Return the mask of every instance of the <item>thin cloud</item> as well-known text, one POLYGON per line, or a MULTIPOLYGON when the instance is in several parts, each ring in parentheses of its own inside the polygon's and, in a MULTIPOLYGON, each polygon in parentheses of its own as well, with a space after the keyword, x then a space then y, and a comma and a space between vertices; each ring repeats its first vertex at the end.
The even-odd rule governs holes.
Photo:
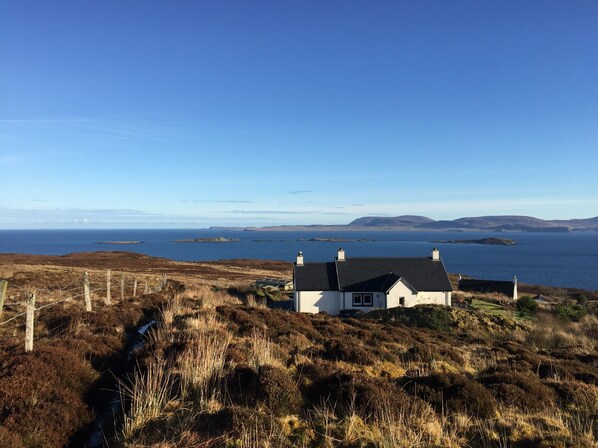
POLYGON ((229 210, 231 211, 221 212, 219 213, 243 214, 278 214, 291 215, 314 214, 318 214, 322 213, 321 211, 307 210, 229 210))
POLYGON ((232 203, 243 204, 252 203, 252 201, 246 200, 191 200, 191 202, 198 203, 232 203))
POLYGON ((316 192, 313 190, 293 190, 295 191, 290 191, 289 194, 308 194, 316 192))
POLYGON ((0 120, 0 124, 33 125, 47 125, 45 124, 59 125, 77 129, 86 133, 83 135, 94 135, 99 134, 111 136, 117 138, 155 137, 164 133, 165 128, 158 123, 147 121, 134 121, 78 117, 79 118, 67 117, 66 118, 50 119, 38 118, 40 119, 6 119, 0 120))

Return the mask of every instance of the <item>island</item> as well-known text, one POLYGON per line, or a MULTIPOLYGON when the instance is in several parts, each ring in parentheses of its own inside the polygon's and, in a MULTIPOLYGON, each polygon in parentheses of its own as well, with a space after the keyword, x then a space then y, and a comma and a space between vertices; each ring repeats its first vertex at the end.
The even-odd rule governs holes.
POLYGON ((437 243, 463 244, 475 244, 496 245, 501 245, 508 246, 517 244, 515 240, 503 238, 483 238, 481 239, 459 240, 454 240, 434 241, 437 243))
POLYGON ((173 241, 179 243, 221 243, 238 242, 241 240, 237 238, 212 237, 207 237, 203 238, 181 239, 173 241))
POLYGON ((141 244, 144 242, 140 241, 106 241, 104 242, 97 242, 94 244, 100 244, 119 245, 132 245, 141 244))
POLYGON ((298 239, 297 241, 301 242, 305 241, 312 242, 363 242, 370 242, 374 240, 366 239, 359 239, 337 238, 311 238, 309 239, 298 239))

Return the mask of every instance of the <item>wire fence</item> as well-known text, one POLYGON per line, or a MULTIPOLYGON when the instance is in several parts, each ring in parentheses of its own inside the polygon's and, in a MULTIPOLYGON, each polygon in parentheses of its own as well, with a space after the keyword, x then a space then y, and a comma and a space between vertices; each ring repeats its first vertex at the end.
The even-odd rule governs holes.
MULTIPOLYGON (((25 343, 24 348, 20 345, 12 348, 0 347, 0 355, 4 356, 18 352, 22 350, 28 351, 32 350, 35 317, 40 311, 69 302, 73 304, 82 303, 87 311, 92 311, 92 302, 98 310, 98 303, 107 306, 111 305, 113 298, 118 302, 127 298, 160 291, 166 286, 166 274, 160 278, 153 275, 136 275, 129 273, 113 273, 109 270, 100 279, 96 272, 92 283, 89 278, 88 273, 84 272, 83 279, 71 282, 64 287, 52 288, 36 288, 25 285, 12 285, 4 280, 0 280, 0 326, 0 330, 11 328, 10 323, 14 326, 13 332, 16 336, 21 328, 19 319, 23 319, 26 326, 25 331, 25 343), (36 307, 35 303, 37 299, 44 302, 50 301, 36 307), (15 301, 20 296, 22 300, 15 301), (12 301, 6 302, 6 297, 12 301), (14 315, 5 315, 15 313, 14 315)), ((42 337, 44 339, 64 336, 69 330, 68 325, 64 325, 65 328, 59 328, 50 321, 45 323, 54 328, 51 335, 42 337)), ((0 341, 7 339, 5 333, 0 341)))

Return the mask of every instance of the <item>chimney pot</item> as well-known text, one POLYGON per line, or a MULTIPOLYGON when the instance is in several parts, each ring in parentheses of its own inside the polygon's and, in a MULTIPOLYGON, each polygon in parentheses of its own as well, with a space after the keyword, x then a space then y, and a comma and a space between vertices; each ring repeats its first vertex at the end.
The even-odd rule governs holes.
POLYGON ((437 261, 440 260, 439 250, 435 247, 434 247, 432 251, 432 259, 433 261, 437 261))
POLYGON ((304 258, 302 252, 303 251, 299 251, 297 255, 296 261, 296 265, 299 266, 304 266, 304 258))
POLYGON ((341 248, 339 248, 337 252, 337 260, 340 261, 345 261, 345 251, 341 248))

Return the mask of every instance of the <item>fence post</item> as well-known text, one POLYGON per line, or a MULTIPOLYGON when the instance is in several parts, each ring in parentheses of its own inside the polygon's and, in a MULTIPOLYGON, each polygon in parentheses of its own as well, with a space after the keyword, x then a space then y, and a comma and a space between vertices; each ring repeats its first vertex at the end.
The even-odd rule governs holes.
POLYGON ((34 329, 35 306, 35 302, 36 298, 34 292, 28 292, 27 295, 26 321, 25 346, 25 351, 30 353, 33 349, 34 329))
POLYGON ((120 293, 121 302, 124 301, 125 291, 125 279, 124 272, 121 278, 121 295, 120 293))
POLYGON ((134 298, 137 294, 137 287, 138 283, 136 278, 134 281, 133 292, 133 296, 134 298))
POLYGON ((147 280, 146 279, 144 286, 144 295, 150 294, 149 293, 149 289, 147 280))
POLYGON ((106 286, 107 290, 106 297, 106 301, 107 305, 110 305, 111 303, 111 271, 109 268, 107 271, 107 282, 106 286))
POLYGON ((162 280, 159 286, 159 291, 162 291, 166 285, 167 281, 167 278, 165 272, 162 277, 162 280))
POLYGON ((84 292, 85 304, 85 308, 87 312, 91 312, 92 311, 91 304, 90 287, 89 282, 89 276, 87 271, 85 271, 84 274, 84 292))
POLYGON ((0 280, 0 319, 2 316, 3 312, 3 308, 5 300, 8 283, 8 281, 6 280, 0 280))

